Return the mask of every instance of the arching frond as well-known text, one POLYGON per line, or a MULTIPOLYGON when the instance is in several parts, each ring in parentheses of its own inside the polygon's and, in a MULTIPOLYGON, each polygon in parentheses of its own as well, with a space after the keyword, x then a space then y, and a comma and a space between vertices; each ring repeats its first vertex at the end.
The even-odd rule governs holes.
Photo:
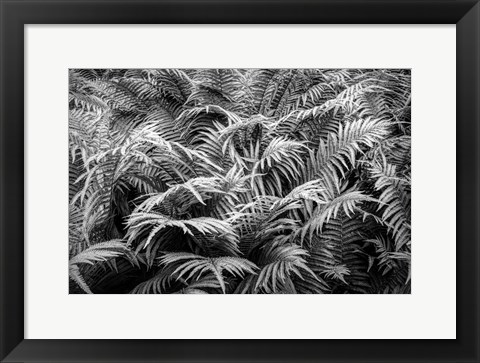
POLYGON ((388 226, 389 230, 395 238, 395 248, 397 252, 405 245, 410 243, 411 234, 410 217, 410 181, 396 174, 396 166, 387 162, 384 156, 379 160, 375 160, 370 169, 372 177, 376 180, 375 185, 375 189, 381 192, 379 197, 380 203, 378 209, 382 211, 382 218, 388 226))
POLYGON ((217 236, 230 245, 234 251, 238 242, 238 238, 231 225, 226 221, 208 217, 201 217, 181 220, 172 218, 159 213, 153 212, 148 213, 142 212, 133 212, 130 217, 127 224, 129 228, 127 235, 129 243, 149 230, 148 236, 143 246, 146 247, 159 232, 168 227, 175 227, 181 229, 186 234, 194 237, 194 230, 206 235, 210 235, 217 236))
POLYGON ((335 218, 331 220, 325 225, 323 233, 312 238, 312 242, 308 248, 310 255, 307 261, 312 270, 320 277, 323 277, 332 290, 344 291, 348 291, 356 293, 365 293, 369 291, 370 286, 367 272, 368 266, 366 257, 361 252, 361 246, 363 241, 364 229, 360 218, 349 218, 342 212, 335 218))
POLYGON ((241 283, 237 289, 237 293, 256 293, 260 291, 267 293, 277 293, 281 291, 290 293, 294 293, 292 279, 295 276, 303 280, 303 274, 309 274, 315 278, 315 275, 306 264, 305 258, 309 253, 296 245, 290 244, 281 244, 271 243, 263 248, 257 260, 257 265, 261 268, 257 275, 251 275, 241 283))
POLYGON ((69 270, 70 278, 74 281, 87 293, 92 293, 81 274, 79 269, 81 264, 88 264, 93 265, 97 262, 105 262, 120 256, 127 256, 132 263, 138 264, 137 260, 131 251, 126 247, 125 243, 120 240, 110 240, 112 241, 102 242, 93 245, 72 257, 69 261, 69 270))
POLYGON ((225 293, 225 279, 223 273, 226 272, 234 276, 238 276, 243 277, 247 274, 255 274, 257 269, 256 265, 248 260, 235 257, 225 257, 209 258, 188 253, 169 253, 160 258, 160 263, 169 266, 174 265, 176 268, 172 274, 177 274, 177 280, 183 277, 187 280, 194 278, 198 280, 201 276, 205 276, 212 275, 218 281, 223 292, 225 293))
MULTIPOLYGON (((352 188, 344 191, 337 195, 331 193, 330 197, 318 205, 313 212, 313 216, 308 220, 299 232, 301 237, 300 239, 301 243, 307 234, 309 234, 309 240, 311 241, 314 234, 320 234, 325 223, 328 223, 332 218, 336 219, 340 212, 344 213, 348 217, 353 217, 361 211, 359 205, 364 202, 375 201, 377 200, 354 188, 352 188)), ((325 192, 322 196, 327 196, 325 192)))

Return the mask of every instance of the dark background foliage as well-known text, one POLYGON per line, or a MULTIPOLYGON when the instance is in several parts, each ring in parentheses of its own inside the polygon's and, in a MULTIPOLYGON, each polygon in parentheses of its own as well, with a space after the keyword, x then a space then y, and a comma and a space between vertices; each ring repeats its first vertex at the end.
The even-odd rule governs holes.
POLYGON ((410 293, 410 134, 410 70, 397 69, 76 69, 70 71, 69 103, 70 219, 70 293, 410 293))

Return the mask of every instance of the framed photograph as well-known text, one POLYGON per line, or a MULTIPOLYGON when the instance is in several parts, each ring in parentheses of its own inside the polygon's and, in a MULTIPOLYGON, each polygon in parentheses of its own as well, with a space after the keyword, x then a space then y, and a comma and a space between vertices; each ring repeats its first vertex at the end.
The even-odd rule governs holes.
POLYGON ((6 1, 1 1, 1 261, 0 360, 7 362, 93 362, 98 361, 221 362, 479 362, 479 309, 478 173, 480 50, 480 6, 478 1, 224 1, 6 1))

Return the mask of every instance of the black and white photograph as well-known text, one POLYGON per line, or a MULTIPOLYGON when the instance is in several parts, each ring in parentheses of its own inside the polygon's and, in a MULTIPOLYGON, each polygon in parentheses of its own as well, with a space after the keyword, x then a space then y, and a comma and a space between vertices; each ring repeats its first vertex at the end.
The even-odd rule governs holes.
POLYGON ((69 294, 411 294, 411 69, 243 69, 153 69, 69 69, 68 97, 69 223, 69 294))

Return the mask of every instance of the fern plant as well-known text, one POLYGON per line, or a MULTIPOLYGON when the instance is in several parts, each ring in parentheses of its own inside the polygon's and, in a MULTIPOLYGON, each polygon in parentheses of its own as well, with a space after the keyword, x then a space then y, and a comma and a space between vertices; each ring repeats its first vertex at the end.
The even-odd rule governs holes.
POLYGON ((299 294, 365 293, 369 294, 410 293, 411 229, 411 73, 405 69, 71 69, 69 73, 69 264, 71 293, 208 294, 299 294))

